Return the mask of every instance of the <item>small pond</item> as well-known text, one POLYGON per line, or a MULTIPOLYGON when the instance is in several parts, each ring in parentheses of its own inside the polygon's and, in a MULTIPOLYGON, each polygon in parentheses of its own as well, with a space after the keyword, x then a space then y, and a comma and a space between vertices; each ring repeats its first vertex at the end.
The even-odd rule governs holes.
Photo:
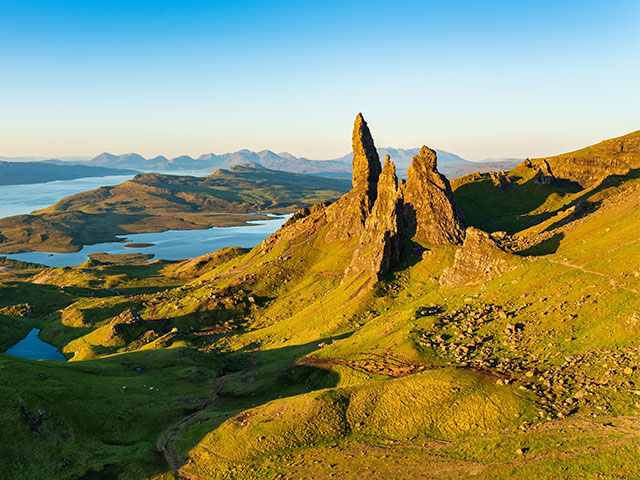
POLYGON ((35 328, 33 328, 26 337, 19 342, 8 349, 3 353, 17 357, 34 360, 53 360, 66 361, 65 357, 60 353, 56 347, 41 340, 38 335, 40 330, 35 328))

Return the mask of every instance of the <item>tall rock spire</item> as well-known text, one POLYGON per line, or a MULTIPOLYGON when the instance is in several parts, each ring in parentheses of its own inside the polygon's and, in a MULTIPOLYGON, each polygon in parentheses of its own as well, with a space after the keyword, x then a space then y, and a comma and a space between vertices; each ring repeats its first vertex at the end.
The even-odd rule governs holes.
POLYGON ((380 160, 367 124, 361 112, 356 117, 352 136, 353 160, 353 188, 359 188, 363 187, 368 188, 372 186, 375 189, 381 170, 380 160))
POLYGON ((370 215, 367 217, 364 230, 360 237, 360 242, 354 253, 350 264, 345 271, 345 279, 362 272, 366 272, 371 275, 374 281, 378 280, 380 276, 388 272, 399 262, 401 253, 401 244, 398 225, 398 214, 402 204, 402 194, 399 188, 394 164, 387 154, 384 167, 379 177, 376 200, 370 215))
POLYGON ((340 243, 327 248, 325 253, 339 259, 334 266, 343 268, 343 282, 374 282, 400 265, 404 260, 411 261, 427 247, 448 243, 459 244, 464 237, 464 224, 461 211, 455 202, 449 183, 437 170, 436 152, 424 146, 414 158, 408 172, 408 182, 398 182, 395 166, 388 155, 383 170, 370 132, 362 114, 357 114, 353 132, 353 188, 333 204, 310 210, 302 219, 288 224, 262 244, 264 248, 272 248, 275 243, 295 240, 300 243, 317 242, 319 252, 327 245, 340 243))
POLYGON ((360 112, 356 118, 352 136, 353 158, 353 189, 339 200, 334 209, 329 209, 327 214, 332 227, 327 236, 328 241, 343 240, 350 238, 359 238, 364 228, 367 218, 370 214, 377 197, 378 180, 381 170, 380 160, 367 124, 360 112))

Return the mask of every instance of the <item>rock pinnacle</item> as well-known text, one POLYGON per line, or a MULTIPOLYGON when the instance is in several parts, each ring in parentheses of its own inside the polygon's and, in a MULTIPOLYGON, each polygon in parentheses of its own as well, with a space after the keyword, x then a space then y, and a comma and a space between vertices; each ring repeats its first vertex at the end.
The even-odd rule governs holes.
POLYGON ((352 138, 352 146, 354 155, 353 160, 353 184, 354 188, 359 188, 364 187, 368 189, 371 185, 374 189, 381 171, 381 166, 378 154, 372 137, 363 115, 359 113, 355 120, 352 138))

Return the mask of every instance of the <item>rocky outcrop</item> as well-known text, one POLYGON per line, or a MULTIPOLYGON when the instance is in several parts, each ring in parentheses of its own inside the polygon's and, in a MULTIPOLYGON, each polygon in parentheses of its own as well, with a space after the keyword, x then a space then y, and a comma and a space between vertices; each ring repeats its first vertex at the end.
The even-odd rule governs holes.
POLYGON ((532 159, 527 159, 522 163, 526 168, 535 169, 537 179, 546 181, 549 176, 545 170, 552 171, 555 179, 572 181, 584 187, 590 186, 600 181, 610 175, 626 175, 631 170, 640 169, 640 131, 636 131, 627 135, 607 140, 577 151, 551 157, 532 159))
POLYGON ((553 184, 555 179, 552 172, 550 167, 547 161, 543 159, 540 163, 536 173, 532 181, 537 184, 545 185, 549 185, 553 184))
POLYGON ((464 237, 464 224, 461 212, 454 200, 449 182, 437 170, 436 152, 424 146, 414 158, 408 172, 408 182, 399 184, 396 174, 396 167, 387 154, 383 170, 370 132, 362 115, 358 114, 355 121, 352 139, 353 147, 353 189, 331 205, 325 204, 299 211, 285 226, 261 244, 262 254, 280 245, 286 244, 288 251, 292 245, 313 243, 315 251, 340 251, 340 256, 346 258, 342 281, 366 274, 371 281, 375 281, 398 265, 403 254, 415 251, 422 251, 427 245, 460 244, 464 237))
POLYGON ((465 239, 463 245, 456 251, 454 263, 451 267, 446 268, 440 278, 440 284, 444 286, 457 287, 479 284, 511 269, 514 265, 515 257, 501 249, 488 233, 470 226, 466 231, 465 239))
POLYGON ((354 253, 350 264, 345 271, 345 279, 361 272, 370 272, 374 281, 387 272, 399 261, 401 252, 401 242, 399 232, 399 213, 402 206, 402 195, 398 185, 395 166, 387 154, 385 165, 379 178, 377 189, 377 197, 371 213, 366 220, 365 227, 358 246, 354 253))
POLYGON ((501 190, 507 190, 511 185, 511 181, 508 175, 503 171, 497 172, 488 172, 493 185, 501 190))
POLYGON ((423 145, 418 155, 414 157, 408 171, 408 179, 403 189, 404 203, 402 215, 403 233, 418 242, 438 245, 450 243, 456 244, 461 243, 464 238, 464 224, 463 215, 456 203, 448 180, 437 171, 437 159, 436 152, 423 145))

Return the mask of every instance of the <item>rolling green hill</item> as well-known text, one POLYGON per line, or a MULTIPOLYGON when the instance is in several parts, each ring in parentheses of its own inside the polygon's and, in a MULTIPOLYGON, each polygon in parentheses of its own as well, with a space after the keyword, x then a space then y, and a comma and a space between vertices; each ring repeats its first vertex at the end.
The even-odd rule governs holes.
MULTIPOLYGON (((425 147, 414 157, 406 184, 397 180, 391 160, 380 163, 367 124, 359 115, 353 131, 354 187, 333 204, 323 203, 299 211, 277 232, 252 250, 230 248, 181 262, 109 258, 94 259, 78 267, 55 269, 9 261, 0 276, 1 329, 17 339, 31 327, 42 328, 41 337, 61 349, 69 363, 29 361, 0 355, 0 429, 12 439, 0 452, 0 462, 9 478, 96 479, 359 479, 471 478, 475 479, 638 478, 640 471, 640 179, 631 172, 611 175, 587 188, 523 165, 505 174, 478 174, 450 184, 438 172, 435 152, 425 147)), ((162 198, 175 198, 184 189, 177 178, 162 198)), ((103 209, 107 201, 96 197, 93 208, 103 209)), ((153 192, 153 176, 143 182, 153 192)))

